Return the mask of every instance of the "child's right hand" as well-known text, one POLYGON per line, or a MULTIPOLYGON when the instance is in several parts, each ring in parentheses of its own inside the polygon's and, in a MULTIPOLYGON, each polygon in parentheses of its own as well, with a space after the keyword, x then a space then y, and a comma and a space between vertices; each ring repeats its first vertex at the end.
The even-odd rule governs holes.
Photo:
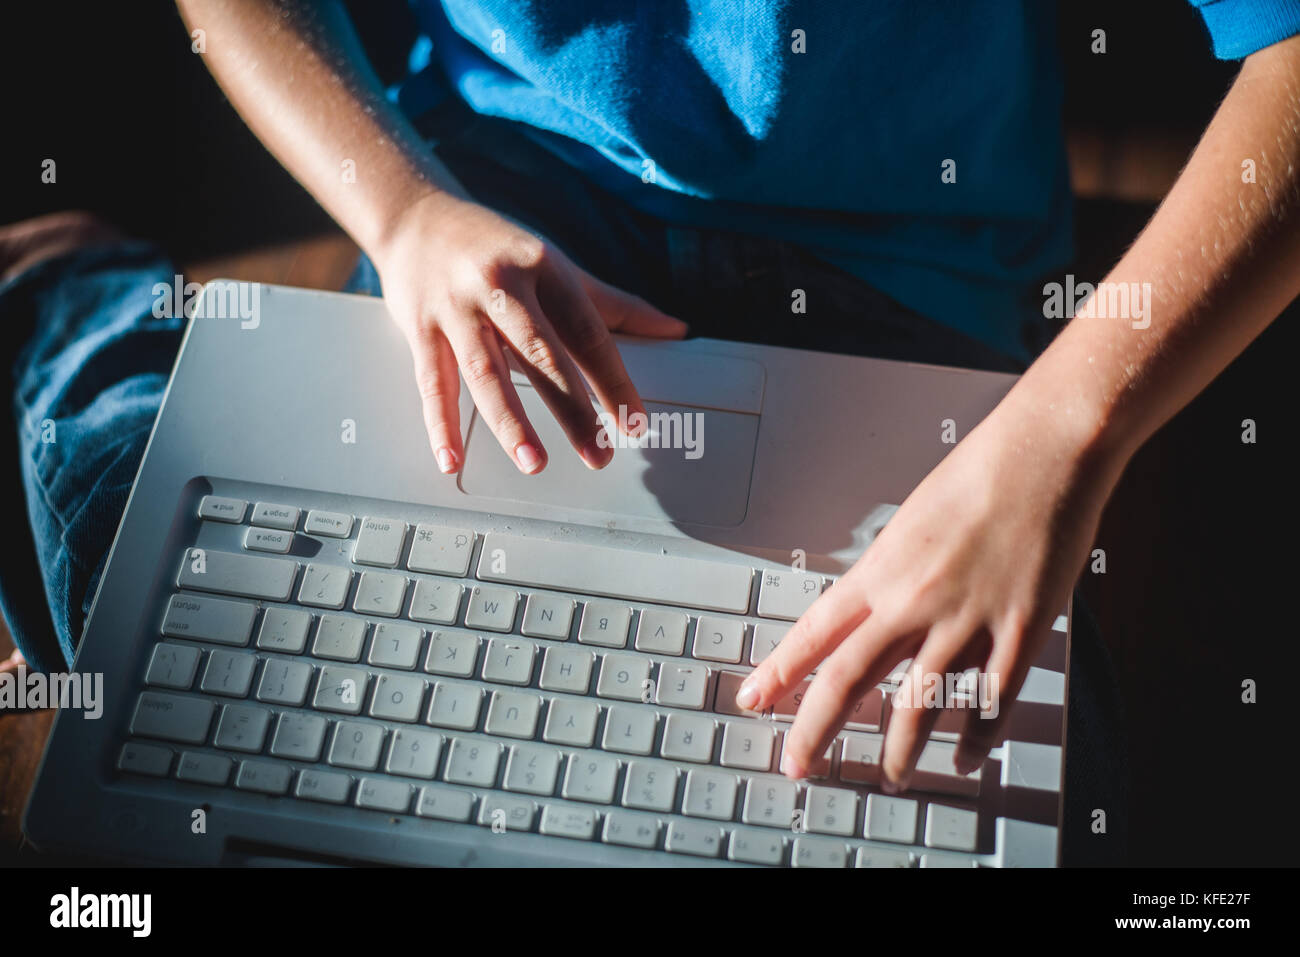
POLYGON ((531 475, 544 467, 548 456, 525 413, 511 379, 507 356, 513 354, 589 468, 604 468, 612 456, 611 442, 599 442, 600 426, 579 372, 589 381, 600 404, 620 422, 619 406, 629 415, 645 411, 610 335, 611 330, 648 337, 682 338, 687 325, 660 312, 641 299, 611 287, 580 269, 553 245, 488 208, 446 193, 431 193, 408 207, 383 249, 373 255, 390 313, 406 335, 411 351, 429 439, 441 471, 456 472, 464 462, 458 404, 459 378, 462 374, 481 417, 520 470, 531 475))

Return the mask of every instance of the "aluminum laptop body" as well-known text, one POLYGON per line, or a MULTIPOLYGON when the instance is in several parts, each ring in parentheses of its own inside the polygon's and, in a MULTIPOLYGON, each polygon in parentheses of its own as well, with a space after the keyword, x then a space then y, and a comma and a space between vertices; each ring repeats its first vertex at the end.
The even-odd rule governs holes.
POLYGON ((1050 866, 1057 863, 1063 780, 1068 613, 1061 616, 1021 695, 1007 744, 993 751, 973 783, 951 770, 952 735, 936 729, 911 792, 889 799, 872 762, 888 715, 887 687, 867 703, 811 779, 794 786, 775 773, 789 715, 749 716, 733 706, 735 686, 815 596, 849 567, 908 493, 946 453, 945 422, 964 436, 1013 385, 1011 376, 716 341, 619 341, 626 364, 651 414, 654 438, 644 448, 618 448, 607 470, 587 471, 522 376, 515 383, 551 458, 541 476, 521 476, 461 394, 467 458, 461 475, 440 475, 430 450, 405 342, 378 299, 261 285, 255 321, 224 308, 235 284, 216 282, 203 289, 81 639, 75 670, 105 675, 102 718, 60 712, 24 820, 36 847, 120 860, 185 864, 309 861, 458 865, 1050 866))

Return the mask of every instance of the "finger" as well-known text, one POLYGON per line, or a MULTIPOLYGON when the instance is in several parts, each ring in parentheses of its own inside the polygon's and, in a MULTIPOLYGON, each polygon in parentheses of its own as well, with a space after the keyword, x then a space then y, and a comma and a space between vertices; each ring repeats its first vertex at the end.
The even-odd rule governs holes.
POLYGON ((585 283, 588 294, 610 329, 629 335, 660 338, 681 339, 690 331, 686 323, 663 312, 643 299, 612 286, 586 274, 585 283))
POLYGON ((570 442, 590 469, 599 469, 608 464, 613 454, 612 444, 601 439, 604 433, 591 402, 583 379, 552 324, 547 318, 538 299, 531 291, 519 291, 512 295, 494 291, 491 310, 492 318, 532 384, 563 429, 570 442))
POLYGON ((864 590, 852 576, 846 576, 821 595, 799 619, 772 652, 742 684, 735 701, 740 707, 750 710, 767 710, 788 693, 859 625, 870 616, 871 612, 864 590))
POLYGON ((446 475, 457 471, 463 458, 458 405, 460 380, 454 352, 442 331, 437 326, 427 326, 413 334, 409 341, 427 434, 439 469, 446 475))
POLYGON ((585 375, 602 407, 610 414, 624 432, 635 435, 644 429, 646 409, 626 369, 606 322, 578 280, 575 269, 560 265, 539 283, 538 294, 547 315, 556 317, 555 327, 577 365, 585 375))
POLYGON ((526 474, 535 474, 546 466, 546 452, 527 417, 509 376, 509 368, 496 330, 486 317, 479 315, 465 321, 447 324, 444 330, 480 416, 519 469, 526 474))
POLYGON ((936 626, 928 633, 891 701, 890 715, 881 758, 882 786, 886 791, 901 791, 907 787, 918 757, 943 709, 947 673, 953 670, 974 630, 967 622, 955 621, 936 626))
POLYGON ((1016 643, 1004 642, 994 645, 981 679, 982 683, 980 707, 971 709, 967 716, 955 758, 956 769, 963 774, 969 774, 983 763, 991 749, 1003 739, 1011 709, 1027 674, 1029 658, 1016 643))
MULTIPOLYGON (((899 657, 908 653, 910 636, 901 633, 879 616, 870 616, 825 659, 800 703, 792 726, 785 738, 781 771, 794 779, 804 777, 808 769, 826 750, 861 698, 883 680, 899 657)), ((911 637, 913 644, 919 639, 911 637)))

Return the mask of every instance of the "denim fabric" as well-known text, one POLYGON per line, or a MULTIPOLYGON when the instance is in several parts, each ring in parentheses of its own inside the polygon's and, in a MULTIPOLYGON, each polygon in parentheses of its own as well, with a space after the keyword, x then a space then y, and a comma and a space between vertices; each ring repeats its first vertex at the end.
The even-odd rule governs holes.
POLYGON ((11 634, 31 665, 40 670, 62 669, 72 656, 153 425, 183 333, 184 319, 153 317, 154 283, 171 283, 175 270, 165 256, 145 243, 89 247, 41 263, 0 287, 0 321, 23 346, 7 356, 18 436, 17 453, 31 535, 19 534, 0 560, 0 599, 11 634))

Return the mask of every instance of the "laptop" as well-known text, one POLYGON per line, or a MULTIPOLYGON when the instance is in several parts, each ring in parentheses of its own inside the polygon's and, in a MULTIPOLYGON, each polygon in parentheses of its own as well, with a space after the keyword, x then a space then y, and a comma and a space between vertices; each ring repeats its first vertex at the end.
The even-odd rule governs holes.
POLYGON ((202 290, 86 625, 74 668, 104 675, 103 716, 59 713, 24 819, 25 832, 37 848, 119 861, 180 864, 374 863, 469 866, 1055 866, 1059 852, 1070 609, 1064 609, 1014 708, 1007 740, 969 777, 954 771, 956 710, 938 721, 909 792, 887 796, 879 786, 879 754, 901 668, 868 696, 807 780, 793 783, 776 772, 798 695, 760 716, 736 707, 735 689, 814 599, 859 557, 907 494, 950 449, 944 432, 967 433, 1011 387, 1013 376, 701 339, 673 343, 619 339, 622 356, 650 412, 646 438, 619 448, 605 471, 587 471, 522 375, 514 384, 551 457, 541 476, 520 475, 462 393, 466 456, 460 475, 440 475, 429 448, 406 345, 380 299, 218 280, 202 290))

